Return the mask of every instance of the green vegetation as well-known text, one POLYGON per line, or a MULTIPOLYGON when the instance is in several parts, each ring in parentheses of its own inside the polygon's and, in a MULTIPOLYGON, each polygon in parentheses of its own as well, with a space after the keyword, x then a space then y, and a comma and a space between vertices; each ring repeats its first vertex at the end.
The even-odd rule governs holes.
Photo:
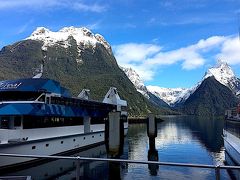
POLYGON ((224 115, 226 109, 228 109, 237 105, 238 100, 228 88, 216 81, 214 77, 210 77, 206 79, 205 79, 199 87, 186 101, 182 106, 180 110, 187 114, 203 116, 206 117, 211 116, 215 116, 224 115))

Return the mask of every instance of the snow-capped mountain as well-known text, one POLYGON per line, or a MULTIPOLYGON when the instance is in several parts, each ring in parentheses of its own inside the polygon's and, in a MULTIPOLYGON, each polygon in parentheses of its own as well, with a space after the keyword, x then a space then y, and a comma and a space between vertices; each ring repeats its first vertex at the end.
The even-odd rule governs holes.
POLYGON ((231 68, 226 62, 221 61, 220 60, 216 66, 209 69, 207 71, 201 81, 199 82, 194 86, 190 88, 167 88, 156 86, 144 86, 143 82, 139 83, 140 82, 135 80, 136 79, 140 79, 139 75, 133 70, 130 71, 134 71, 134 76, 132 76, 128 74, 128 77, 133 80, 131 80, 137 89, 142 89, 140 88, 144 87, 144 92, 145 94, 149 93, 149 92, 153 94, 157 97, 161 99, 165 102, 170 106, 175 106, 180 103, 184 103, 189 97, 189 96, 195 92, 205 79, 212 76, 219 82, 230 89, 234 94, 239 94, 240 92, 240 81, 235 75, 231 68))
POLYGON ((158 106, 163 107, 169 108, 169 105, 163 100, 154 94, 150 92, 144 84, 140 77, 137 73, 136 71, 131 68, 128 68, 120 67, 124 72, 129 79, 133 84, 135 86, 136 90, 146 97, 149 101, 158 106))
POLYGON ((136 71, 131 68, 127 68, 121 67, 121 68, 125 73, 130 80, 134 85, 138 92, 139 92, 145 96, 146 98, 150 99, 150 95, 154 95, 155 96, 159 99, 164 101, 164 102, 170 106, 174 106, 176 103, 180 103, 186 100, 195 88, 196 87, 192 88, 164 88, 156 86, 145 86, 139 75, 138 75, 136 71))
POLYGON ((120 67, 124 72, 130 80, 134 85, 138 92, 139 92, 145 96, 147 98, 149 98, 148 91, 142 80, 141 80, 139 75, 138 75, 136 71, 131 68, 128 68, 120 67))
POLYGON ((220 61, 219 61, 217 65, 215 67, 208 69, 208 70, 205 75, 203 79, 205 79, 211 76, 212 76, 218 81, 222 84, 228 87, 234 94, 238 94, 240 90, 240 81, 235 75, 231 68, 226 62, 220 61))
MULTIPOLYGON (((90 47, 95 48, 97 43, 101 44, 107 49, 110 54, 112 53, 111 47, 107 41, 106 41, 102 35, 98 34, 94 34, 88 29, 84 27, 82 28, 77 28, 72 26, 70 27, 65 27, 56 32, 51 31, 48 29, 43 27, 39 27, 25 40, 29 40, 28 39, 41 41, 43 42, 42 51, 46 51, 48 47, 56 45, 59 45, 65 48, 67 48, 71 46, 70 40, 73 38, 79 46, 90 47)), ((79 53, 82 52, 80 51, 82 50, 78 49, 79 53)))
POLYGON ((167 88, 156 86, 147 86, 147 88, 151 93, 165 101, 168 105, 172 106, 178 102, 180 102, 189 97, 191 91, 189 90, 191 89, 183 88, 167 88))

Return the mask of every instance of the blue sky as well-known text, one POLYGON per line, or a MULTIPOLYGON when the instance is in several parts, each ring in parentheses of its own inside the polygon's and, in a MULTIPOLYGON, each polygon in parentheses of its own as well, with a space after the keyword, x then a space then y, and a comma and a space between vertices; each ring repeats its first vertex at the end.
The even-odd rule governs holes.
POLYGON ((240 76, 240 42, 238 38, 238 29, 240 25, 240 0, 136 0, 75 0, 77 1, 66 0, 0 0, 0 20, 1 24, 0 43, 0 47, 4 46, 23 39, 27 37, 39 26, 43 26, 53 31, 57 31, 63 27, 67 26, 86 27, 90 28, 93 32, 102 34, 108 42, 112 45, 114 53, 120 65, 134 68, 140 75, 143 79, 146 85, 156 85, 164 87, 190 87, 197 83, 202 77, 207 69, 215 64, 217 59, 222 59, 228 62, 232 67, 237 75, 240 76))

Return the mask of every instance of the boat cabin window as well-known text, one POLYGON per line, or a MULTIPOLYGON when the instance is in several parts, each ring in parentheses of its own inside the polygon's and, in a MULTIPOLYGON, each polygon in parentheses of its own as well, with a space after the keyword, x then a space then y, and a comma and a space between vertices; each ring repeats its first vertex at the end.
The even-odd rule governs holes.
POLYGON ((41 94, 40 97, 37 98, 37 101, 44 102, 45 102, 45 94, 41 94))
POLYGON ((14 126, 17 127, 21 126, 21 116, 15 116, 14 119, 14 126))
POLYGON ((1 116, 0 119, 0 128, 3 129, 12 129, 21 128, 22 125, 21 120, 21 116, 1 116))
POLYGON ((120 119, 124 122, 128 122, 127 116, 125 115, 121 115, 121 118, 120 119))
POLYGON ((91 120, 91 124, 104 124, 105 123, 105 119, 102 117, 92 117, 91 120))
POLYGON ((1 92, 0 93, 0 101, 33 101, 37 99, 40 95, 42 93, 37 92, 17 91, 3 91, 1 92))
POLYGON ((127 106, 121 106, 121 111, 127 111, 127 106))
POLYGON ((4 129, 9 129, 9 119, 10 121, 9 117, 5 116, 7 117, 1 117, 1 128, 4 129))
POLYGON ((49 104, 50 104, 50 97, 46 97, 46 103, 49 104))

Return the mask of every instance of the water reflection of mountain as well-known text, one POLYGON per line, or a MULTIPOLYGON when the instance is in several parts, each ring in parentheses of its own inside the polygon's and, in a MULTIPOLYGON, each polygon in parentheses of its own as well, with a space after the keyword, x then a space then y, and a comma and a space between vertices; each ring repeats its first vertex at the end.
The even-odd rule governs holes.
POLYGON ((161 129, 166 128, 166 126, 171 127, 168 131, 176 131, 175 134, 176 138, 180 139, 183 141, 187 141, 189 138, 187 134, 187 132, 191 133, 192 138, 197 139, 211 152, 219 152, 219 151, 223 146, 222 132, 224 125, 224 120, 222 119, 206 118, 202 117, 188 116, 177 116, 173 117, 164 117, 165 121, 162 125, 158 126, 158 128, 161 133, 161 129), (188 129, 191 131, 186 131, 186 129, 188 129))
POLYGON ((207 118, 201 117, 190 117, 186 119, 186 123, 190 128, 192 131, 192 135, 197 138, 212 152, 219 152, 219 151, 223 146, 223 142, 222 135, 224 124, 224 120, 222 119, 207 118), (197 136, 196 134, 197 132, 197 136))
POLYGON ((148 140, 147 133, 146 124, 131 124, 128 133, 128 142, 129 140, 128 149, 128 158, 131 159, 136 159, 147 160, 147 153, 146 149, 148 146, 148 140))

